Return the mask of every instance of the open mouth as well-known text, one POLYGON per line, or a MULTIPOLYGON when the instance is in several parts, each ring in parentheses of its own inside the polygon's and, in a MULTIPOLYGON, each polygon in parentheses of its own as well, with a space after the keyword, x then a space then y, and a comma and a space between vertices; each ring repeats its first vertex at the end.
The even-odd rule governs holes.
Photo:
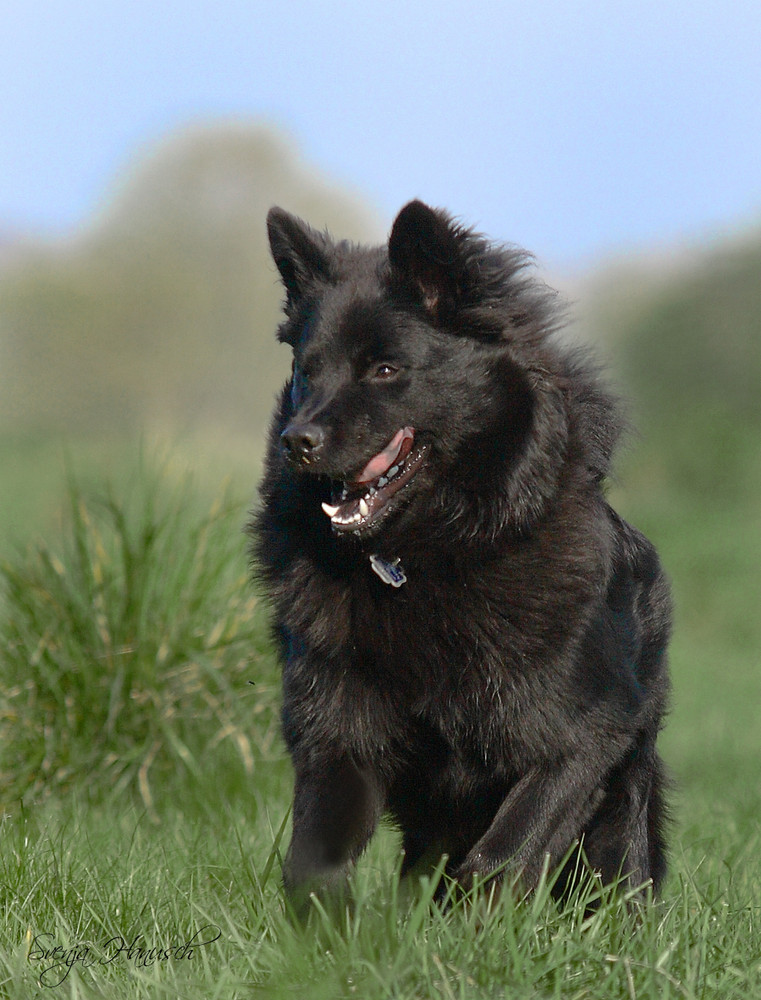
POLYGON ((369 527, 387 512, 391 501, 413 478, 424 462, 427 449, 425 445, 414 447, 414 429, 409 426, 400 429, 382 451, 373 456, 361 472, 353 481, 343 483, 338 495, 331 504, 323 503, 322 508, 336 531, 345 532, 360 531, 369 527))

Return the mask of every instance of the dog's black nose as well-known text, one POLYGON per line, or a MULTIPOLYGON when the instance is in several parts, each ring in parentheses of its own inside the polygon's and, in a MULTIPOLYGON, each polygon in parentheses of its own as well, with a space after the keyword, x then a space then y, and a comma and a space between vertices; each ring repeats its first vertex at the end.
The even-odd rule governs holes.
POLYGON ((281 439, 287 451, 289 458, 294 462, 308 465, 317 459, 324 443, 325 437, 324 429, 315 423, 289 424, 281 435, 281 439))

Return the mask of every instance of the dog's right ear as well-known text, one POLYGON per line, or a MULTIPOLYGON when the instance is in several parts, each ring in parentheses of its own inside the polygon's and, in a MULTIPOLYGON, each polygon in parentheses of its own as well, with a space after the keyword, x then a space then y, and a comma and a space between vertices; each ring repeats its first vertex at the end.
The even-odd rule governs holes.
POLYGON ((301 220, 278 207, 272 207, 267 215, 267 227, 271 253, 282 279, 286 292, 288 306, 296 303, 302 296, 306 287, 316 278, 329 278, 329 268, 328 245, 326 239, 301 220))

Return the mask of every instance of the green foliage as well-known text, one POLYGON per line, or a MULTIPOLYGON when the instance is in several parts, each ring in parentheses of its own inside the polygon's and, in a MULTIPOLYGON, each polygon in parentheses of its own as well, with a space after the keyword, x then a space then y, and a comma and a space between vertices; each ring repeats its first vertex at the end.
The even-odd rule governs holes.
POLYGON ((158 472, 143 468, 125 498, 108 489, 101 497, 87 498, 75 484, 70 488, 68 529, 60 552, 42 542, 22 560, 2 565, 3 605, 0 695, 0 786, 3 803, 84 787, 92 797, 136 791, 150 810, 155 810, 152 781, 178 772, 198 775, 203 765, 254 773, 254 741, 262 751, 272 746, 275 726, 275 682, 264 651, 262 612, 247 580, 241 508, 223 495, 206 515, 192 514, 199 504, 188 483, 174 478, 168 468, 158 472))
POLYGON ((761 232, 743 241, 703 248, 669 277, 666 268, 633 264, 608 279, 598 277, 587 293, 586 322, 596 339, 609 343, 613 366, 632 403, 644 450, 680 460, 702 461, 704 474, 718 466, 718 476, 730 475, 742 485, 744 452, 734 466, 726 467, 734 454, 735 430, 760 431, 761 427, 761 232))
POLYGON ((672 421, 683 421, 688 413, 691 419, 731 415, 757 427, 761 425, 761 241, 744 246, 719 248, 707 253, 687 274, 673 281, 644 303, 625 329, 619 331, 622 365, 628 383, 636 392, 637 406, 644 417, 669 415, 672 421))

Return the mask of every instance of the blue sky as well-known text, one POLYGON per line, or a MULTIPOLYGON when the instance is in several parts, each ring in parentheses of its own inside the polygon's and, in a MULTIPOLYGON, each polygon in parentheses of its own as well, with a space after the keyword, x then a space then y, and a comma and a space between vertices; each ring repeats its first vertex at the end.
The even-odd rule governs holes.
POLYGON ((761 220, 761 7, 758 0, 594 3, 391 0, 369 4, 358 0, 160 3, 155 0, 54 0, 26 3, 0 0, 0 227, 63 233, 88 217, 120 171, 146 144, 197 118, 243 116, 272 122, 289 132, 307 160, 364 196, 387 223, 406 200, 416 196, 444 206, 494 237, 521 243, 551 267, 572 267, 623 250, 696 238, 761 220))

